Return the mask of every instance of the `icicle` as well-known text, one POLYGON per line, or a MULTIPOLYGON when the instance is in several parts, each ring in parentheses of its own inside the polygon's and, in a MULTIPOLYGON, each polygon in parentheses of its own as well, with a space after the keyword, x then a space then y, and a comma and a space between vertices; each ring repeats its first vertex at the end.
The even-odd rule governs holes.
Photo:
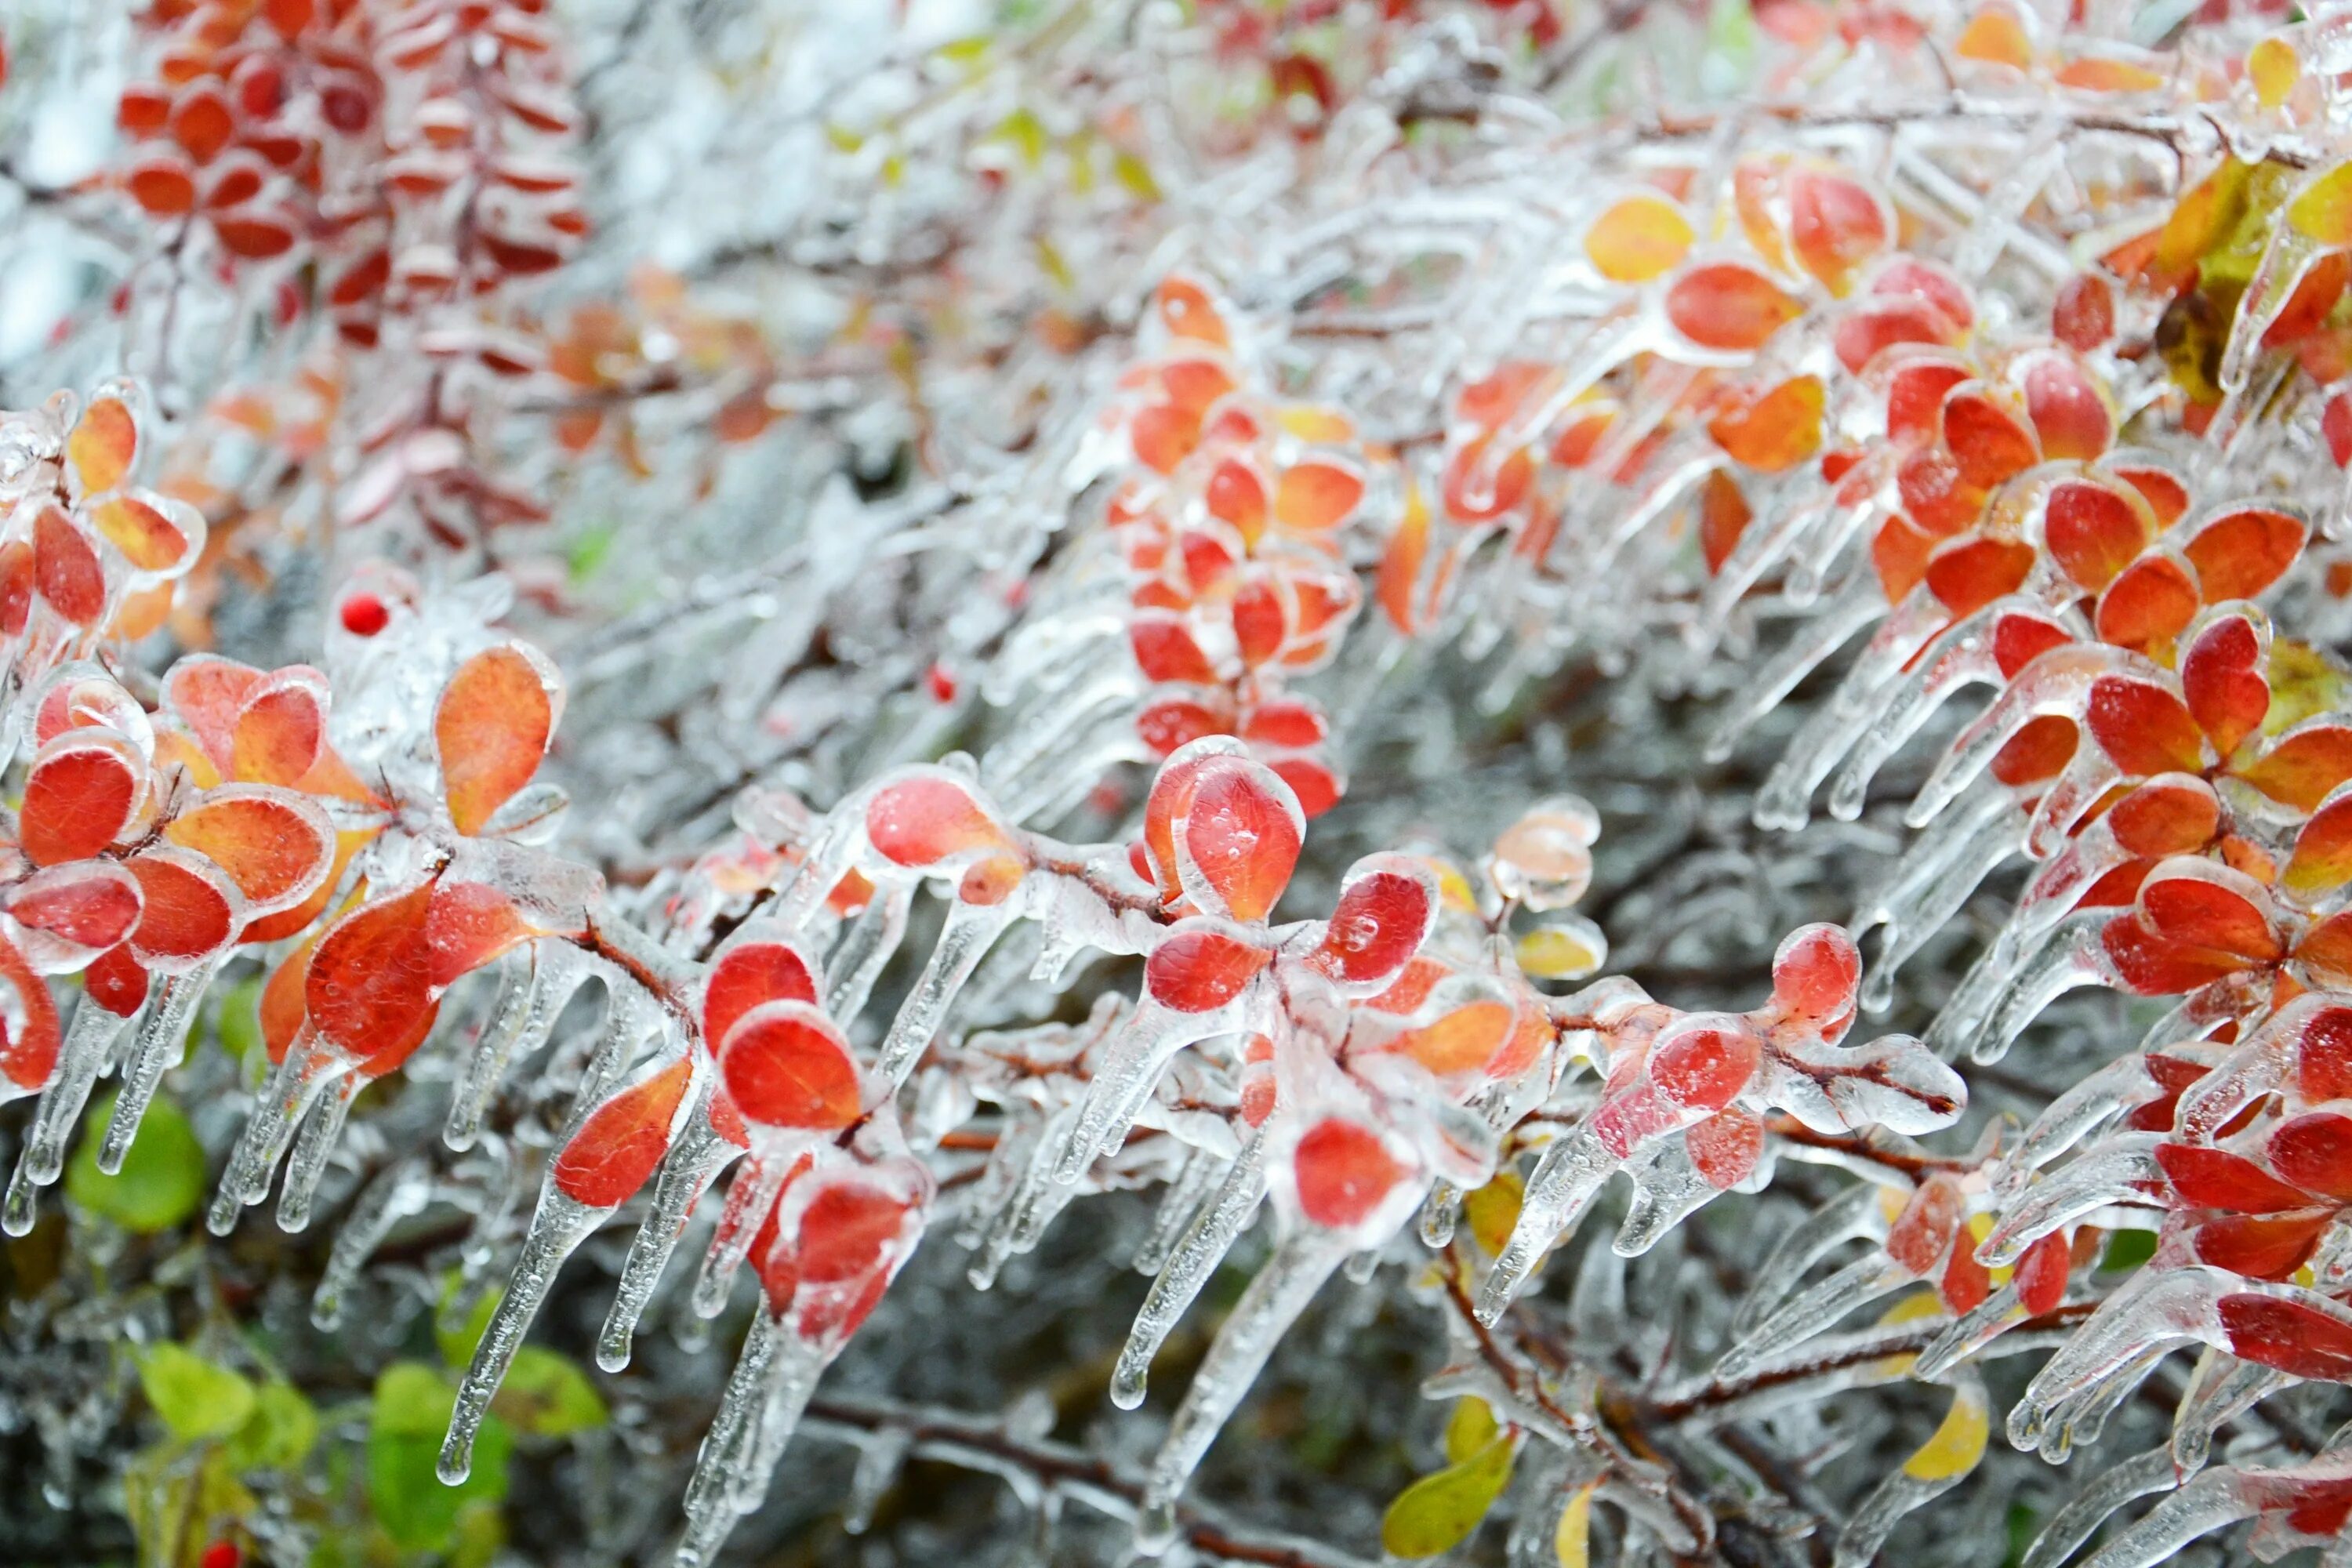
POLYGON ((2237 1277, 2201 1264, 2172 1269, 2136 1271, 2042 1366, 2010 1413, 2007 1426, 2011 1445, 2022 1450, 2041 1448, 2053 1458, 2069 1440, 2063 1408, 2084 1394, 2109 1387, 2134 1388, 2171 1348, 2189 1339, 2218 1339, 2217 1302, 2221 1295, 2240 1286, 2237 1277))
POLYGON ((2240 1487, 2232 1471, 2210 1469, 2197 1476, 2085 1561, 2083 1568, 2147 1568, 2174 1560, 2189 1542, 2259 1511, 2257 1502, 2240 1487))
POLYGON ((1612 1248, 1623 1257, 1639 1257, 1654 1247, 1674 1226, 1721 1192, 1691 1162, 1683 1138, 1662 1136, 1627 1163, 1626 1169, 1635 1186, 1633 1196, 1612 1248))
POLYGON ((485 1111, 513 1061, 536 1050, 583 977, 574 949, 566 944, 535 943, 503 960, 494 997, 465 1072, 454 1092, 443 1136, 448 1148, 463 1152, 475 1143, 485 1111))
POLYGON ((2089 1447, 2098 1441, 2106 1420, 2132 1396, 2174 1347, 2159 1345, 2150 1348, 2128 1366, 2126 1373, 2081 1390, 2053 1406, 2041 1441, 2041 1458, 2052 1464, 2065 1464, 2076 1446, 2089 1447))
POLYGON ((1990 853, 1989 839, 1998 836, 2021 842, 2025 817, 2007 790, 1995 784, 1979 789, 1965 809, 1924 831, 1906 849, 1884 887, 1858 905, 1855 935, 1875 923, 1886 927, 1880 952, 1865 973, 1862 1000, 1866 1007, 1881 1012, 1893 1003, 1895 977, 1901 964, 1940 929, 1928 917, 1947 905, 1956 911, 1983 875, 1969 868, 1990 853))
POLYGON ((567 1144, 591 1114, 604 1103, 635 1057, 642 1041, 662 1026, 666 1016, 659 1002, 634 978, 611 974, 606 980, 605 1016, 593 1050, 583 1069, 563 1127, 555 1142, 559 1149, 567 1144))
POLYGON ((1174 1178, 1166 1186, 1148 1235, 1135 1255, 1132 1267, 1139 1272, 1154 1276, 1164 1266, 1180 1238, 1188 1232, 1209 1195, 1221 1184, 1227 1163, 1204 1149, 1190 1150, 1174 1178))
POLYGON ((2160 1088, 2147 1067, 2144 1055, 2135 1051, 2093 1072, 2051 1102, 2006 1152, 1994 1173, 1994 1191, 2010 1200, 2023 1191, 2032 1175, 2121 1113, 2154 1097, 2160 1088))
POLYGON ((353 1100, 370 1080, 356 1071, 342 1076, 304 1121, 294 1144, 280 1193, 276 1223, 289 1234, 306 1228, 314 1194, 333 1152, 353 1100))
POLYGON ((724 1210, 694 1288, 691 1303, 698 1317, 712 1318, 724 1309, 737 1274, 794 1163, 792 1152, 754 1152, 737 1172, 729 1191, 724 1210))
MULTIPOLYGON (((2029 663, 2004 687, 1992 703, 1955 739, 1915 796, 1905 818, 1914 829, 1928 825, 1985 770, 2009 741, 2036 717, 2049 715, 2077 716, 2084 694, 2099 675, 2133 668, 2134 656, 2106 645, 2069 645, 2051 648, 2029 663)), ((2137 667, 2154 668, 2140 659, 2137 667)))
POLYGON ((769 1363, 764 1398, 754 1432, 750 1464, 738 1468, 730 1479, 728 1502, 737 1515, 753 1513, 761 1504, 776 1468, 834 1352, 821 1342, 808 1341, 788 1331, 769 1363))
POLYGON ((2179 1483, 2168 1449, 2158 1447, 2097 1473, 2077 1495, 2053 1515, 2030 1544, 2019 1568, 2060 1568, 2117 1508, 2139 1497, 2173 1489, 2179 1483))
MULTIPOLYGON (((1811 604, 1818 600, 1830 575, 1854 538, 1887 515, 1885 509, 1874 499, 1833 510, 1830 522, 1793 561, 1783 579, 1785 595, 1792 605, 1811 604)), ((1852 574, 1854 579, 1874 579, 1876 574, 1864 566, 1852 574)))
POLYGON ((1862 1258, 1793 1298, 1739 1340, 1720 1358, 1715 1372, 1719 1380, 1738 1380, 1759 1369, 1769 1357, 1828 1330, 1853 1310, 1917 1281, 1918 1276, 1881 1254, 1862 1258))
POLYGON ((763 1309, 755 1314, 716 1413, 701 1443, 683 1502, 688 1527, 674 1559, 677 1568, 699 1568, 714 1555, 737 1518, 728 1502, 737 1470, 751 1462, 755 1443, 748 1430, 764 1411, 769 1367, 787 1332, 779 1318, 763 1309))
POLYGON ((112 1117, 100 1142, 96 1163, 102 1174, 117 1174, 164 1073, 184 1058, 188 1028, 197 1006, 224 959, 215 956, 184 973, 165 977, 157 982, 157 993, 135 1036, 112 1117))
POLYGON ((1475 1312, 1480 1321, 1490 1326, 1496 1321, 1543 1258, 1570 1231, 1619 1163, 1586 1125, 1548 1147, 1527 1183, 1519 1214, 1506 1246, 1480 1286, 1475 1312))
POLYGON ((1809 819, 1811 795, 1877 719, 1884 695, 1901 670, 1942 624, 1948 612, 1923 585, 1914 591, 1885 623, 1849 669, 1839 689, 1801 724, 1757 796, 1752 818, 1759 828, 1798 830, 1809 819))
POLYGON ((421 1157, 413 1157, 387 1169, 368 1184, 337 1230, 334 1244, 312 1300, 310 1317, 315 1328, 331 1331, 341 1321, 344 1297, 377 1248, 400 1221, 423 1212, 432 1198, 430 1165, 421 1157))
POLYGON ((2006 801, 1994 799, 1990 809, 1953 821, 1963 831, 1952 841, 1954 852, 1936 876, 1917 886, 1911 900, 1886 913, 1886 933, 1865 985, 1864 1005, 1882 1010, 1893 1002, 1895 974, 1927 942, 1946 929, 1990 874, 2021 847, 2021 814, 2006 801))
POLYGON ((2189 1389, 2176 1407, 2173 1436, 2168 1449, 2174 1471, 2184 1476, 2201 1468, 2208 1460, 2211 1437, 2219 1428, 2269 1396, 2298 1381, 2293 1375, 2256 1363, 2243 1361, 2209 1346, 2199 1361, 2189 1389))
POLYGON ((1433 1184, 1422 1210, 1420 1235, 1424 1245, 1433 1250, 1441 1250, 1450 1245, 1459 1222, 1464 1194, 1460 1187, 1452 1182, 1441 1180, 1433 1184))
POLYGON ((744 1150, 719 1134, 708 1119, 712 1080, 706 1070, 697 1091, 700 1098, 689 1112, 683 1130, 661 1165, 646 1215, 632 1242, 615 1294, 599 1338, 596 1358, 606 1372, 619 1372, 629 1363, 633 1334, 700 1198, 721 1171, 744 1150))
POLYGON ((843 1529, 851 1535, 862 1535, 870 1528, 877 1508, 900 1478, 912 1447, 911 1435, 896 1427, 878 1431, 860 1446, 844 1511, 843 1529))
POLYGON ((1910 1374, 1918 1380, 1934 1381, 1972 1357, 2009 1329, 2029 1318, 2013 1280, 1992 1292, 1982 1303, 1952 1322, 1915 1358, 1910 1374))
POLYGON ((2141 1195, 2144 1184, 2167 1180, 2154 1152, 2162 1137, 2153 1133, 2126 1135, 2089 1152, 2034 1184, 2004 1210, 1997 1226, 1978 1250, 1978 1257, 1990 1268, 2012 1265, 2036 1239, 2097 1208, 2141 1195))
POLYGON ((1887 1189, 1867 1183, 1856 1184, 1796 1223, 1775 1246, 1755 1275, 1750 1289, 1737 1308, 1733 1321, 1734 1336, 1744 1336, 1766 1320, 1815 1264, 1843 1241, 1863 1237, 1878 1237, 1885 1234, 1887 1189))
POLYGON ((988 949, 1022 911, 1023 895, 1018 889, 997 903, 983 906, 955 899, 950 901, 943 929, 925 967, 897 1014, 877 1057, 876 1069, 894 1086, 899 1085, 930 1044, 954 1000, 988 949))
POLYGON ((1046 702, 1018 719, 1003 737, 988 747, 983 778, 993 798, 1007 799, 1022 792, 1023 783, 1041 767, 1056 773, 1071 751, 1067 740, 1107 720, 1130 713, 1142 690, 1133 669, 1114 667, 1115 671, 1057 700, 1046 702))
POLYGON ((1743 680, 1705 747, 1706 761, 1721 762, 1729 759, 1742 735, 1850 639, 1885 613, 1885 605, 1874 574, 1864 573, 1850 580, 1831 602, 1797 627, 1789 645, 1750 679, 1743 680))
POLYGON ((57 1073, 41 1098, 7 1188, 5 1209, 0 1209, 0 1230, 19 1237, 32 1230, 37 1190, 54 1184, 62 1171, 67 1145, 79 1121, 90 1090, 129 1019, 108 1011, 85 993, 60 1047, 57 1073))
POLYGON ((1046 1227, 1077 1194, 1076 1188, 1053 1180, 1052 1158, 1066 1138, 1075 1111, 1065 1110, 1047 1120, 1030 1150, 1009 1200, 984 1236, 978 1258, 967 1274, 971 1286, 981 1290, 992 1288, 1003 1266, 1013 1255, 1032 1250, 1046 1227))
POLYGON ((912 883, 892 882, 880 886, 839 942, 827 964, 824 1010, 833 1018, 848 1022, 862 1014, 880 974, 901 947, 915 889, 912 883))
POLYGON ((1996 944, 1970 972, 1929 1031, 1929 1043, 1937 1055, 1948 1059, 1966 1046, 1974 1060, 1988 1064, 2001 1059, 2017 1037, 2061 994, 2105 977, 2097 942, 2112 910, 2081 910, 2052 927, 2035 945, 2012 958, 1996 944))
POLYGON ((543 1191, 503 1295, 481 1337, 459 1388, 436 1469, 443 1482, 455 1486, 467 1477, 475 1438, 485 1413, 564 1260, 613 1211, 579 1203, 555 1188, 551 1177, 543 1191))
POLYGON ((1110 1384, 1110 1399, 1120 1408, 1132 1409, 1142 1404, 1150 1365, 1165 1340, 1256 1214, 1265 1189, 1263 1131, 1255 1131, 1226 1170, 1213 1198, 1194 1217, 1152 1283, 1119 1356, 1110 1384))
POLYGON ((353 1063, 306 1025, 295 1038, 271 1080, 252 1109, 207 1215, 208 1228, 216 1236, 226 1236, 234 1227, 243 1207, 261 1201, 298 1123, 318 1097, 335 1079, 356 1069, 353 1063))
POLYGON ((1276 1343, 1351 1248, 1346 1240, 1304 1227, 1280 1241, 1223 1324, 1191 1384, 1154 1461, 1136 1527, 1136 1550, 1144 1556, 1160 1556, 1174 1542, 1176 1500, 1223 1425, 1255 1380, 1276 1343))
POLYGON ((1998 680, 2000 672, 1991 654, 1992 632, 2000 617, 2014 609, 2014 601, 1999 601, 1977 611, 1938 634, 1910 667, 1894 679, 1876 722, 1857 737, 1827 803, 1832 817, 1849 822, 1860 816, 1870 784, 1884 763, 1902 748, 1950 698, 1971 684, 1998 680))
POLYGON ((782 933, 791 935, 803 930, 824 904, 828 894, 856 862, 864 837, 864 802, 855 795, 829 813, 809 845, 798 872, 779 896, 771 915, 782 933))
POLYGON ((1116 1153, 1170 1062, 1188 1046, 1227 1031, 1237 1002, 1211 1013, 1183 1014, 1155 1004, 1146 996, 1103 1047, 1100 1061, 1090 1082, 1076 1130, 1059 1152, 1054 1178, 1066 1184, 1076 1182, 1097 1157, 1116 1153))

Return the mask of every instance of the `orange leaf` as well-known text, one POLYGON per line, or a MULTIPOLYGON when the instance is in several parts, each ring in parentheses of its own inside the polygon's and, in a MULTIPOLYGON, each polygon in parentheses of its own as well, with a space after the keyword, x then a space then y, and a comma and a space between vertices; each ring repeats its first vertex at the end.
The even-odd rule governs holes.
POLYGON ((336 856, 337 837, 324 812, 308 798, 289 790, 253 784, 215 791, 164 828, 166 840, 204 855, 226 870, 246 899, 247 917, 268 915, 298 905, 323 886, 336 856))
POLYGON ((537 653, 516 642, 478 653, 462 666, 444 689, 435 718, 435 733, 452 818, 460 834, 478 834, 502 805, 530 782, 549 745, 558 716, 559 679, 537 653))
POLYGON ((115 489, 127 477, 137 451, 137 425, 127 403, 110 392, 96 395, 68 437, 67 456, 81 495, 93 495, 115 489))

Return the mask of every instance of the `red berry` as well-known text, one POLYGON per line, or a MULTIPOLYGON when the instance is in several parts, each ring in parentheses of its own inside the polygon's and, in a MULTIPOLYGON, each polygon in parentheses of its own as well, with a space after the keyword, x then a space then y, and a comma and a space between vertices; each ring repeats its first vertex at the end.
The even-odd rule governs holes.
POLYGON ((383 630, 389 622, 389 612, 380 598, 371 593, 354 594, 343 602, 340 612, 341 623, 347 631, 362 637, 373 637, 383 630))

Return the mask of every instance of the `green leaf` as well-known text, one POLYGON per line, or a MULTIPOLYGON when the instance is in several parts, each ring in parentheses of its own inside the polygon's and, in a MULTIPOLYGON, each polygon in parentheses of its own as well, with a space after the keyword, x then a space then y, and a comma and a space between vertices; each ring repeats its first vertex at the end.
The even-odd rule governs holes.
POLYGON ((545 1348, 526 1345, 519 1349, 494 1404, 498 1413, 520 1433, 548 1438, 562 1437, 605 1425, 609 1415, 604 1403, 583 1370, 568 1357, 545 1348))
POLYGON ((583 583, 595 574, 609 556, 618 533, 617 525, 606 521, 584 530, 571 544, 566 557, 569 580, 575 584, 583 583))
POLYGON ((2111 1233, 2097 1268, 2100 1272, 2118 1272, 2135 1268, 2152 1258, 2156 1250, 2158 1238, 2156 1232, 2141 1229, 2120 1229, 2111 1233))
POLYGON ((172 1228, 189 1217, 202 1202, 205 1181, 205 1155, 184 1115, 170 1100, 159 1095, 149 1107, 121 1171, 110 1177, 97 1167, 97 1147, 113 1111, 115 1097, 110 1094, 94 1104, 85 1119, 83 1138, 66 1173, 65 1186, 69 1202, 137 1234, 150 1234, 172 1228))
POLYGON ((367 1493, 375 1519, 394 1542, 405 1550, 446 1552, 456 1539, 460 1513, 470 1504, 496 1505, 505 1498, 513 1439, 509 1428, 495 1415, 486 1418, 477 1438, 468 1479, 454 1487, 443 1485, 436 1472, 439 1449, 455 1401, 456 1386, 441 1373, 421 1363, 404 1361, 386 1368, 375 1385, 367 1445, 367 1493))
POLYGON ((1516 1443, 1512 1436, 1503 1434, 1464 1460, 1416 1481, 1390 1504, 1383 1520, 1381 1538, 1384 1550, 1400 1558, 1426 1558, 1444 1553, 1465 1540, 1482 1521, 1507 1483, 1515 1459, 1516 1443))
POLYGON ((453 1309, 465 1282, 459 1271, 453 1269, 445 1274, 436 1318, 436 1341, 445 1362, 454 1368, 469 1364, 477 1347, 502 1298, 502 1289, 493 1289, 484 1290, 462 1321, 453 1321, 453 1309))
POLYGON ((302 1462, 316 1443, 320 1423, 313 1405, 302 1394, 283 1380, 272 1380, 259 1389, 251 1415, 230 1437, 226 1450, 231 1465, 238 1470, 289 1468, 302 1462))
POLYGON ((255 1047, 262 1043, 258 1009, 265 983, 257 976, 229 989, 221 999, 216 1020, 216 1033, 225 1050, 235 1059, 242 1063, 255 1047))
POLYGON ((241 1374, 173 1343, 158 1345, 139 1359, 139 1380, 152 1407, 177 1438, 187 1440, 227 1435, 241 1427, 256 1409, 257 1394, 253 1384, 241 1374))

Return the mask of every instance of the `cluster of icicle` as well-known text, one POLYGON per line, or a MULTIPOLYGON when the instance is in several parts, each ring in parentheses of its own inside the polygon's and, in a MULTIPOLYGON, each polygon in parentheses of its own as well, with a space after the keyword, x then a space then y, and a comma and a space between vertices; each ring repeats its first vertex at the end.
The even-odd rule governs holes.
POLYGON ((1874 336, 1860 392, 1873 450, 1832 479, 1835 503, 1779 510, 1722 552, 1717 597, 1805 578, 1870 532, 1872 555, 1845 596, 1823 600, 1727 729, 1721 749, 1854 634, 1876 626, 1835 688, 1800 725, 1757 804, 1759 826, 1799 828, 1825 781, 1833 815, 1858 816, 1878 769, 1967 687, 1990 686, 1993 699, 1951 739, 1907 808, 1921 834, 1855 922, 1885 936, 1866 1004, 1886 1005, 1899 965, 1950 922, 1990 871, 2022 854, 2031 868, 2015 905, 1929 1031, 1937 1056, 1997 1061, 2059 994, 2086 985, 2175 1001, 2132 1050, 2064 1093, 2028 1128, 1906 1178, 1886 1171, 1812 1216, 1767 1266, 1715 1376, 1738 1380, 1797 1362, 1856 1309, 1914 1285, 1940 1329, 1906 1371, 1956 1388, 1947 1426, 1850 1522, 1838 1560, 1864 1562, 1895 1518, 1958 1482, 1981 1449, 1988 1414, 1971 1358, 2058 1344, 2007 1420, 2009 1440, 2057 1463, 2087 1442, 2175 1348, 2202 1349, 2168 1444, 2102 1474, 2046 1527, 2025 1560, 2037 1568, 2065 1562, 2115 1510, 2150 1492, 2173 1494, 2089 1559, 2098 1568, 2150 1565, 2231 1521, 2259 1516, 2258 1551, 2322 1544, 2338 1555, 2352 1499, 2340 1434, 2315 1456, 2279 1447, 2208 1467, 2216 1429, 2300 1380, 2352 1381, 2352 1261, 2343 1208, 2352 1198, 2352 673, 2331 653, 2273 626, 2269 606, 2306 612, 2326 584, 2307 499, 2340 495, 2339 388, 2307 381, 2295 354, 2342 289, 2341 253, 2315 238, 2340 171, 2291 176, 2221 363, 2203 451, 2176 441, 2166 455, 2120 443, 2124 410, 2138 409, 2143 439, 2170 413, 2114 329, 2126 310, 2152 324, 2182 254, 2198 256, 2199 197, 2261 176, 2225 163, 2159 226, 2143 268, 2101 269, 2060 296, 2050 339, 1996 355, 1874 336), (2155 1257, 2129 1275, 2096 1274, 2104 1231, 2155 1230, 2155 1257), (1811 1268, 1856 1237, 1866 1255, 1807 1285, 1811 1268))
POLYGON ((1159 771, 1139 844, 1066 845, 1013 826, 959 761, 893 770, 813 820, 772 796, 746 800, 747 847, 719 857, 671 903, 678 935, 726 930, 704 963, 679 966, 670 995, 689 1026, 585 1095, 549 1169, 521 1257, 461 1387, 442 1467, 460 1477, 488 1402, 562 1258, 642 1189, 652 1190, 598 1352, 614 1369, 698 1199, 736 1163, 692 1301, 713 1315, 747 1262, 764 1300, 696 1467, 679 1561, 707 1563, 740 1514, 756 1508, 815 1384, 922 1237, 940 1162, 970 1162, 954 1133, 987 1104, 993 1134, 965 1215, 977 1286, 1029 1247, 1077 1193, 1165 1182, 1168 1194, 1146 1251, 1158 1274, 1113 1379, 1117 1404, 1139 1404, 1152 1355, 1264 1204, 1276 1215, 1274 1251, 1219 1332, 1151 1468, 1137 1537, 1155 1552, 1173 1542, 1180 1491, 1285 1331, 1343 1259, 1372 1257, 1422 1206, 1430 1241, 1444 1245, 1461 1194, 1486 1183, 1521 1122, 1559 1126, 1489 1297, 1500 1300, 1615 1170, 1630 1173, 1638 1194, 1618 1246, 1636 1253, 1717 1193, 1769 1180, 1764 1113, 1778 1109, 1820 1133, 1941 1127, 1961 1110, 1959 1080, 1913 1040, 1843 1048, 1860 964, 1850 942, 1831 927, 1806 928, 1783 945, 1770 1001, 1748 1015, 1682 1014, 1613 979, 1558 999, 1537 990, 1502 925, 1515 908, 1558 911, 1582 892, 1598 818, 1567 798, 1531 811, 1490 857, 1486 894, 1430 856, 1377 853, 1352 868, 1328 920, 1272 921, 1303 844, 1304 815, 1286 783, 1235 740, 1216 735, 1180 747, 1159 771), (1024 919, 1040 925, 1035 976, 1053 986, 1087 950, 1144 959, 1140 994, 1100 998, 1087 1023, 942 1039, 949 1011, 993 943, 1024 919), (927 884, 947 897, 940 935, 876 1047, 861 1050, 848 1035, 927 884))

